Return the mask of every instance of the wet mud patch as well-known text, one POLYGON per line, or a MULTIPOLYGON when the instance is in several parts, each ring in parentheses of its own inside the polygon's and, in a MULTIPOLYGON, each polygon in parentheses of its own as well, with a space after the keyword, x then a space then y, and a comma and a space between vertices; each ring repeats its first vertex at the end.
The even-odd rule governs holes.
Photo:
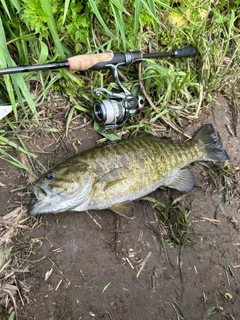
MULTIPOLYGON (((212 123, 229 155, 230 167, 216 164, 198 164, 190 165, 197 179, 197 186, 180 201, 179 210, 189 215, 189 226, 177 245, 173 246, 174 233, 169 237, 173 229, 164 225, 163 213, 152 208, 152 204, 145 200, 135 200, 136 220, 129 221, 109 211, 92 211, 80 213, 64 213, 31 218, 32 229, 18 231, 18 237, 25 239, 18 247, 19 268, 27 272, 15 272, 11 284, 17 285, 19 290, 14 296, 17 302, 19 319, 85 319, 135 319, 180 319, 199 320, 209 315, 208 319, 240 319, 240 259, 239 218, 240 206, 239 183, 240 125, 230 103, 221 97, 221 107, 216 104, 202 111, 201 118, 193 121, 186 129, 187 133, 192 134, 203 124, 207 122, 212 123), (31 250, 26 254, 24 241, 32 243, 31 250)), ((39 158, 49 169, 79 151, 93 147, 98 137, 90 124, 82 128, 70 131, 69 137, 60 143, 53 154, 38 154, 39 158)), ((17 207, 27 204, 28 196, 21 190, 14 190, 28 183, 27 175, 1 162, 2 173, 0 181, 3 185, 1 189, 2 216, 7 214, 17 207)), ((172 199, 182 196, 180 192, 159 189, 148 196, 164 203, 170 194, 172 199)), ((40 137, 34 147, 47 151, 52 152, 55 139, 46 141, 46 137, 40 137)))

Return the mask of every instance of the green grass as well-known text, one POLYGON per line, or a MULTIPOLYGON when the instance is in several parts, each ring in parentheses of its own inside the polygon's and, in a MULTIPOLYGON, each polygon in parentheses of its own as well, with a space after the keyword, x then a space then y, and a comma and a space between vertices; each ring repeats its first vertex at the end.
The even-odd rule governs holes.
POLYGON ((172 247, 179 245, 183 246, 184 245, 192 243, 189 239, 189 231, 190 225, 189 216, 192 208, 186 208, 181 205, 183 198, 185 198, 186 194, 174 199, 172 195, 172 191, 169 189, 165 191, 161 190, 164 197, 163 201, 157 201, 156 199, 149 197, 144 197, 143 200, 146 200, 152 203, 153 207, 156 211, 159 219, 163 224, 165 228, 166 232, 165 243, 172 247))
MULTIPOLYGON (((162 51, 191 44, 198 48, 198 58, 191 60, 151 60, 143 63, 142 74, 143 83, 146 91, 150 96, 156 108, 145 113, 143 122, 150 128, 155 122, 161 121, 163 116, 176 126, 181 127, 181 118, 197 117, 204 102, 211 100, 212 93, 217 90, 224 90, 229 79, 235 80, 239 74, 239 9, 236 1, 228 5, 221 1, 215 6, 210 0, 203 3, 199 1, 191 1, 179 2, 180 6, 175 4, 171 1, 130 1, 126 7, 123 0, 112 0, 108 2, 101 0, 97 2, 91 0, 87 3, 83 2, 69 1, 50 2, 50 0, 20 1, 12 0, 10 5, 7 9, 5 1, 1 1, 2 9, 0 23, 0 34, 1 40, 0 55, 1 67, 14 65, 41 63, 53 61, 64 61, 68 56, 84 53, 88 51, 109 50, 117 52, 125 50, 131 50, 162 51), (171 14, 185 15, 187 9, 189 13, 186 17, 186 23, 180 26, 170 20, 171 14), (205 11, 205 17, 201 19, 200 14, 205 11), (169 106, 176 106, 172 110, 169 106)), ((2 77, 0 81, 2 88, 1 99, 13 105, 13 115, 15 120, 19 120, 19 109, 23 110, 26 116, 34 115, 36 123, 38 123, 36 104, 27 85, 31 75, 37 79, 41 78, 41 73, 28 75, 22 74, 2 77)), ((70 88, 66 91, 70 98, 81 104, 81 76, 55 70, 54 74, 58 74, 58 81, 62 78, 67 82, 70 88), (80 98, 76 88, 77 84, 80 88, 80 98)), ((92 102, 91 94, 92 77, 90 77, 86 94, 92 102)), ((139 117, 132 121, 138 126, 139 117)), ((130 76, 129 85, 133 84, 130 76)), ((96 86, 101 85, 95 81, 96 86)))

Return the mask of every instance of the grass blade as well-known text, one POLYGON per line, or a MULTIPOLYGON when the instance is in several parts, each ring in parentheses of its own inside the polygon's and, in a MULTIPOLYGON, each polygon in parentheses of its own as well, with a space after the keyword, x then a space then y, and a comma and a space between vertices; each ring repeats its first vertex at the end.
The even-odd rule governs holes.
POLYGON ((217 307, 210 307, 207 311, 205 315, 204 316, 203 320, 208 320, 211 315, 212 315, 216 308, 217 307))
POLYGON ((140 18, 140 14, 142 7, 142 1, 140 0, 136 0, 135 3, 135 10, 134 25, 134 31, 136 35, 138 33, 139 23, 140 18))
POLYGON ((19 3, 18 0, 11 0, 11 4, 13 4, 13 5, 18 12, 19 12, 21 8, 19 3))
POLYGON ((97 132, 106 138, 111 141, 113 141, 122 140, 119 137, 112 133, 109 133, 102 131, 98 124, 95 121, 94 123, 94 128, 96 132, 97 132))
MULTIPOLYGON (((8 95, 10 100, 10 103, 12 106, 14 114, 16 120, 18 119, 17 106, 15 99, 14 91, 15 91, 18 97, 19 103, 23 106, 22 98, 21 93, 22 91, 23 97, 24 97, 32 112, 35 117, 36 121, 38 119, 35 104, 31 96, 24 80, 22 74, 15 74, 11 76, 12 83, 10 80, 10 76, 8 75, 4 75, 3 77, 8 95)), ((7 46, 4 29, 3 28, 2 20, 0 17, 0 36, 1 40, 0 45, 0 57, 1 65, 2 67, 11 66, 16 66, 15 62, 14 62, 9 53, 7 46)))
POLYGON ((70 0, 65 0, 64 7, 64 11, 63 16, 62 27, 64 25, 66 18, 70 3, 70 0))
POLYGON ((113 37, 114 36, 112 32, 109 29, 105 23, 100 13, 94 0, 89 0, 89 3, 93 12, 96 16, 98 20, 102 26, 109 37, 113 37))
POLYGON ((3 149, 3 147, 0 147, 0 154, 4 155, 2 156, 0 156, 0 158, 8 162, 18 168, 21 169, 25 170, 31 174, 34 178, 38 178, 37 177, 32 171, 16 158, 12 156, 3 149))
POLYGON ((52 3, 48 0, 40 0, 44 13, 49 16, 47 23, 49 27, 50 32, 53 40, 56 46, 61 59, 65 60, 66 59, 63 47, 59 38, 58 34, 55 20, 53 14, 51 4, 52 3))
POLYGON ((15 143, 4 137, 0 135, 0 143, 4 145, 8 145, 14 148, 14 149, 24 153, 28 155, 29 156, 30 156, 34 157, 35 156, 28 151, 15 143))
POLYGON ((11 14, 10 13, 8 9, 8 7, 5 1, 6 0, 1 0, 1 5, 2 3, 3 8, 7 14, 9 19, 12 20, 11 14))
POLYGON ((14 320, 15 312, 11 312, 10 316, 9 316, 8 320, 14 320))
POLYGON ((121 8, 120 3, 118 3, 118 6, 115 5, 116 1, 110 3, 114 16, 116 25, 117 33, 120 33, 121 37, 121 44, 126 52, 126 41, 125 30, 125 26, 122 15, 123 13, 122 9, 121 8))

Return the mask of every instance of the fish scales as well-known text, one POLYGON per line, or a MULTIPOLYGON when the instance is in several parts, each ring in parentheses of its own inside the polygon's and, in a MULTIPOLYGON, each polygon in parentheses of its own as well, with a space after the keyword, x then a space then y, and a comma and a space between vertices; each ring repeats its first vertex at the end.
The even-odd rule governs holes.
POLYGON ((94 209, 103 209, 110 208, 121 215, 130 218, 134 218, 134 209, 132 201, 146 195, 160 186, 167 186, 182 191, 190 191, 196 182, 191 171, 183 168, 192 162, 201 160, 206 161, 218 161, 225 162, 228 158, 226 151, 218 142, 212 124, 207 124, 200 129, 191 140, 180 144, 174 143, 168 138, 158 138, 148 134, 110 144, 95 147, 75 156, 52 169, 50 176, 41 178, 33 184, 33 189, 38 201, 29 211, 30 214, 45 213, 55 213, 65 211, 82 211, 94 209))
MULTIPOLYGON (((147 136, 140 139, 130 140, 125 143, 120 143, 113 149, 111 145, 106 147, 104 154, 105 162, 109 162, 109 156, 115 165, 115 169, 120 166, 121 167, 127 165, 128 171, 128 175, 118 178, 123 178, 122 182, 118 184, 118 188, 108 188, 104 194, 104 199, 115 197, 114 198, 118 197, 118 201, 123 201, 123 198, 119 195, 122 190, 129 195, 129 199, 132 200, 133 195, 137 194, 139 198, 141 196, 152 189, 148 187, 153 184, 153 188, 161 181, 168 172, 169 168, 177 165, 180 166, 182 165, 181 161, 177 163, 175 161, 178 157, 177 151, 182 150, 177 147, 179 145, 172 145, 160 139, 155 138, 151 136, 147 136), (166 162, 168 166, 164 165, 160 159, 166 157, 166 162), (105 151, 109 150, 109 154, 105 151)), ((102 185, 99 184, 93 191, 90 196, 92 200, 91 205, 95 207, 97 206, 98 199, 103 196, 103 190, 102 185)), ((102 167, 104 171, 104 165, 102 167)))
MULTIPOLYGON (((122 190, 129 195, 131 201, 134 193, 140 196, 149 190, 150 182, 155 188, 155 184, 160 182, 168 173, 169 169, 174 169, 188 164, 191 159, 191 153, 188 152, 189 147, 184 145, 180 148, 179 144, 171 144, 155 137, 146 135, 147 136, 136 139, 112 145, 107 145, 103 148, 93 149, 87 151, 79 156, 79 161, 87 161, 93 171, 97 173, 97 180, 107 173, 127 165, 127 172, 125 169, 125 175, 119 175, 118 180, 124 179, 119 183, 117 188, 105 187, 110 182, 106 181, 95 185, 90 195, 91 200, 91 206, 98 207, 102 207, 98 199, 102 198, 106 199, 114 197, 118 197, 119 201, 122 201, 124 196, 119 196, 122 190), (166 165, 162 162, 165 157, 166 165)), ((111 175, 107 178, 111 179, 111 175)))

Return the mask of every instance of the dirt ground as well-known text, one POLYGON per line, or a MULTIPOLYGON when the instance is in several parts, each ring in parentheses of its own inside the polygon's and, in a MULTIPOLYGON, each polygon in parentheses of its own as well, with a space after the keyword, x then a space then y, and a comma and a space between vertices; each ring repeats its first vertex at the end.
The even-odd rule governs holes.
MULTIPOLYGON (((204 123, 211 121, 230 157, 230 164, 223 173, 223 165, 208 164, 208 168, 199 162, 190 166, 197 178, 197 186, 181 201, 181 207, 190 210, 190 225, 185 243, 171 247, 167 242, 166 232, 160 216, 147 200, 135 200, 136 212, 136 220, 128 221, 108 210, 77 213, 64 213, 33 218, 27 222, 35 226, 30 229, 21 228, 18 232, 15 251, 19 267, 12 267, 13 275, 4 281, 17 285, 18 289, 14 296, 17 305, 18 319, 55 320, 91 320, 95 319, 118 320, 126 319, 131 320, 176 319, 197 320, 240 319, 240 235, 239 231, 240 193, 240 172, 235 168, 240 167, 240 124, 237 111, 232 102, 221 98, 221 106, 216 103, 202 111, 200 118, 190 122, 185 132, 192 134, 204 123)), ((76 120, 72 125, 68 137, 57 141, 56 134, 51 137, 31 135, 29 142, 39 159, 46 167, 51 168, 76 153, 94 146, 99 137, 93 129, 91 123, 79 129, 76 120)), ((1 216, 5 216, 16 208, 23 210, 27 206, 28 194, 21 188, 30 182, 27 174, 0 161, 0 191, 1 216)), ((183 193, 159 189, 149 196, 161 202, 169 191, 174 199, 183 193)), ((12 303, 10 298, 8 305, 8 311, 12 303)))

